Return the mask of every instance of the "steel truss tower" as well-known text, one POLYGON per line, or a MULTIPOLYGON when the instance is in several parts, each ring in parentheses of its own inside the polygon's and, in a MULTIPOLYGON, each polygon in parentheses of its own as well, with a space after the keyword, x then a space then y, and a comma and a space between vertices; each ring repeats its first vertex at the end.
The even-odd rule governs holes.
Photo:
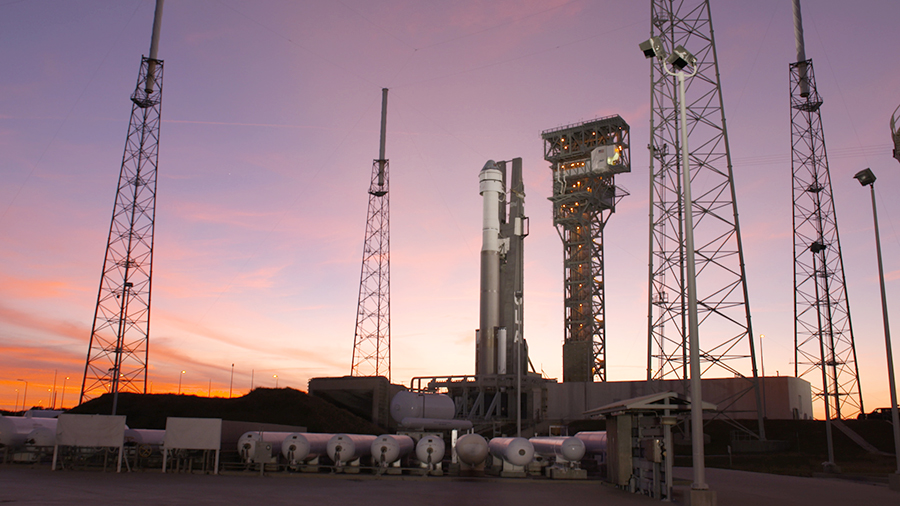
MULTIPOLYGON (((693 231, 695 241, 697 270, 696 279, 700 329, 700 349, 702 376, 741 377, 747 379, 746 387, 718 406, 723 412, 748 393, 755 396, 756 411, 746 413, 761 418, 761 407, 737 207, 710 9, 708 0, 651 0, 651 36, 659 37, 669 52, 680 44, 697 57, 697 74, 686 82, 686 101, 694 216, 693 231)), ((677 79, 666 74, 661 61, 652 59, 651 73, 650 241, 647 380, 679 379, 684 381, 686 392, 689 369, 685 252, 681 174, 678 88, 677 79)))
POLYGON ((628 192, 615 184, 615 174, 630 171, 630 140, 628 124, 619 116, 612 116, 543 132, 545 161, 551 162, 553 174, 553 219, 563 243, 564 255, 565 339, 563 347, 563 381, 607 381, 603 230, 616 205, 628 192))
POLYGON ((143 57, 136 88, 131 98, 132 110, 113 212, 79 403, 109 392, 123 391, 146 394, 154 230, 157 182, 157 170, 163 70, 163 60, 143 57))
POLYGON ((374 160, 370 187, 365 239, 363 252, 357 315, 352 359, 351 376, 383 376, 391 380, 390 337, 390 263, 389 164, 385 156, 385 139, 388 89, 384 88, 382 94, 381 137, 379 159, 374 160))
POLYGON ((820 109, 823 101, 817 90, 811 58, 806 60, 802 39, 802 23, 799 18, 799 4, 795 2, 795 25, 798 37, 798 61, 790 65, 791 138, 792 147, 793 243, 794 267, 795 376, 809 380, 815 395, 820 396, 829 407, 830 417, 845 418, 864 411, 839 237, 820 109))

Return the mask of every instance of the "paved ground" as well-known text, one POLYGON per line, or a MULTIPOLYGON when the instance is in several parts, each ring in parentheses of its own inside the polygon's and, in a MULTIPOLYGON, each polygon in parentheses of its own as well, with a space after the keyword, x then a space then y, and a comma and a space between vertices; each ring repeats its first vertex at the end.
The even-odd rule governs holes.
MULTIPOLYGON (((46 467, 32 468, 12 465, 0 467, 0 502, 16 505, 126 505, 130 506, 161 505, 281 504, 327 506, 362 505, 367 506, 421 504, 430 506, 509 505, 573 506, 582 504, 611 505, 650 505, 659 503, 651 499, 627 493, 596 481, 579 482, 538 479, 515 479, 394 476, 278 474, 263 477, 247 474, 208 475, 166 474, 151 471, 119 474, 88 471, 51 471, 46 467)), ((720 506, 842 505, 866 504, 879 505, 900 505, 900 493, 890 491, 885 485, 873 485, 830 479, 790 477, 714 469, 708 469, 708 481, 717 492, 720 506)), ((691 469, 677 469, 676 477, 689 478, 691 469)), ((685 485, 680 485, 677 492, 683 492, 685 485)))

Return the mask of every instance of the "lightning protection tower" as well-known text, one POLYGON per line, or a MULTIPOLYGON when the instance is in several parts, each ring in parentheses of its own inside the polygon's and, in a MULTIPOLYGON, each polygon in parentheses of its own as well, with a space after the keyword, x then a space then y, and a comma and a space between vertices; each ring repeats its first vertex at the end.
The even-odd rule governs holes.
POLYGON ((839 418, 851 416, 864 411, 843 266, 820 108, 823 101, 816 88, 812 59, 806 59, 799 0, 793 0, 797 62, 790 64, 790 86, 792 165, 794 285, 795 311, 795 376, 809 380, 814 394, 823 398, 827 416, 839 418))
POLYGON ((390 265, 389 164, 385 156, 387 101, 388 89, 382 89, 381 132, 379 158, 374 160, 370 187, 365 239, 363 253, 351 372, 351 376, 385 376, 390 382, 391 376, 390 343, 390 265))
MULTIPOLYGON (((738 377, 747 379, 746 386, 718 406, 723 412, 747 394, 754 396, 756 409, 746 414, 758 417, 762 430, 762 416, 737 207, 710 9, 708 0, 651 0, 651 36, 659 37, 669 52, 681 45, 697 57, 697 73, 686 82, 686 109, 689 140, 689 167, 692 183, 697 296, 700 326, 701 376, 738 377)), ((683 212, 678 90, 677 79, 668 75, 662 66, 666 62, 651 59, 650 240, 647 381, 672 379, 684 381, 687 393, 689 373, 685 239, 683 212)))
POLYGON ((551 163, 553 174, 553 193, 549 200, 553 203, 553 218, 564 248, 564 274, 565 338, 563 346, 563 382, 607 381, 603 230, 616 205, 629 192, 615 184, 615 174, 630 172, 630 148, 629 125, 617 115, 543 132, 545 160, 551 163))
POLYGON ((117 392, 122 391, 146 394, 148 356, 154 228, 157 179, 158 145, 161 107, 163 63, 157 56, 163 0, 157 0, 149 57, 142 57, 136 89, 131 97, 132 110, 111 222, 79 403, 106 393, 114 393, 113 414, 116 410, 117 392))

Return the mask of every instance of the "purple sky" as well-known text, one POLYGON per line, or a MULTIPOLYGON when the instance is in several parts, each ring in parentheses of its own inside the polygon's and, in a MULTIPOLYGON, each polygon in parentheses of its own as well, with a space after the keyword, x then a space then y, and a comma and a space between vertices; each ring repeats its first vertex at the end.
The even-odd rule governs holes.
MULTIPOLYGON (((165 7, 159 55, 165 62, 157 211, 150 377, 153 392, 173 390, 183 369, 184 393, 227 392, 231 364, 235 363, 235 390, 246 393, 254 370, 255 385, 305 387, 310 377, 349 374, 370 171, 377 157, 381 88, 389 87, 387 154, 391 166, 393 380, 407 384, 412 376, 473 373, 481 229, 477 173, 487 159, 523 158, 531 234, 526 241, 525 330, 534 364, 550 377, 561 377, 562 311, 562 247, 551 221, 549 165, 542 158, 541 130, 618 113, 631 125, 633 171, 616 180, 630 191, 605 229, 609 380, 631 380, 645 377, 647 326, 649 65, 636 46, 650 35, 649 1, 345 1, 328 2, 169 0, 165 7)), ((80 383, 140 55, 148 52, 154 1, 0 1, 0 218, 0 407, 13 408, 20 377, 29 381, 29 404, 48 405, 54 370, 67 377, 67 405, 75 401, 80 383)), ((852 6, 835 0, 804 3, 807 55, 814 60, 832 176, 866 408, 888 405, 886 369, 869 194, 851 176, 867 166, 876 173, 887 288, 895 325, 900 318, 900 199, 893 198, 900 176, 891 152, 889 119, 900 98, 900 61, 893 46, 899 8, 895 0, 860 0, 852 6)), ((754 333, 763 335, 767 375, 793 373, 790 133, 787 65, 795 59, 790 0, 717 0, 712 7, 746 260, 754 333)))

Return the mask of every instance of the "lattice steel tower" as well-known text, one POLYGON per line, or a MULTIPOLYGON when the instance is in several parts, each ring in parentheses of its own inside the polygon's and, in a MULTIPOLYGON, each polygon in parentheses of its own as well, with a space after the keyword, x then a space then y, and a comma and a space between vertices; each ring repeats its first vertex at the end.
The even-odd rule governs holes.
POLYGON ((385 156, 386 122, 388 88, 382 91, 381 132, 379 158, 374 160, 370 187, 365 239, 363 253, 357 315, 352 358, 351 376, 383 376, 391 380, 390 337, 390 267, 389 164, 385 156))
POLYGON ((544 158, 552 164, 553 178, 553 219, 564 245, 565 339, 563 346, 563 381, 607 381, 604 275, 604 251, 603 230, 616 205, 629 192, 615 184, 615 174, 630 171, 630 140, 628 124, 618 115, 543 132, 544 158))
MULTIPOLYGON (((708 0, 651 0, 651 36, 659 37, 669 52, 680 44, 697 57, 697 74, 686 81, 686 101, 692 187, 697 294, 700 328, 700 348, 702 375, 706 377, 739 377, 747 379, 746 387, 719 405, 723 412, 746 394, 755 396, 757 410, 746 414, 762 418, 737 207, 710 9, 708 0)), ((651 70, 650 245, 647 380, 675 379, 684 381, 686 393, 689 370, 686 273, 681 169, 678 90, 677 79, 666 74, 662 61, 652 59, 651 70)))
POLYGON ((820 110, 823 101, 816 88, 812 59, 806 59, 799 0, 794 0, 794 13, 797 62, 790 64, 791 130, 792 156, 793 234, 795 318, 795 376, 807 379, 813 386, 814 395, 823 397, 828 415, 839 418, 852 416, 864 410, 842 260, 841 250, 820 110))
POLYGON ((83 402, 106 393, 130 392, 146 394, 148 356, 154 227, 157 180, 158 147, 162 93, 163 61, 157 58, 163 0, 157 0, 149 58, 142 57, 136 89, 131 97, 132 110, 112 217, 79 402, 83 402))

